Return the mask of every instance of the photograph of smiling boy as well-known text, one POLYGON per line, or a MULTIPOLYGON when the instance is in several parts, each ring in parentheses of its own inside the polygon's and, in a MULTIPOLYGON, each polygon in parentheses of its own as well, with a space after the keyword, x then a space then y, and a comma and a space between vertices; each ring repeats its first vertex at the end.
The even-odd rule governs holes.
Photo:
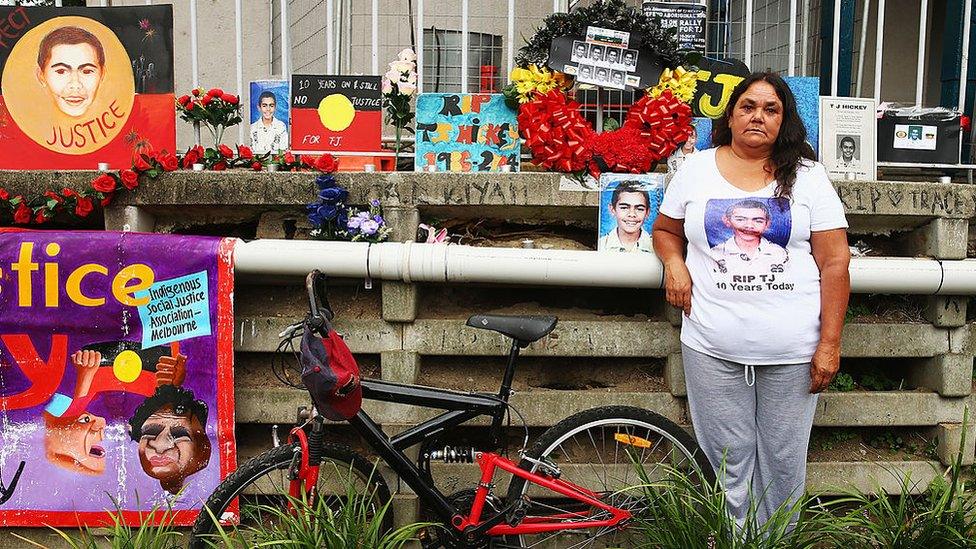
POLYGON ((715 199, 707 201, 704 222, 710 248, 710 256, 714 261, 713 272, 721 279, 730 279, 734 276, 745 275, 781 275, 789 271, 789 254, 786 248, 789 240, 792 220, 789 200, 780 198, 747 198, 743 199, 715 199))
POLYGON ((276 153, 289 148, 289 94, 288 82, 282 81, 267 80, 250 82, 250 134, 252 151, 258 154, 272 152, 276 153))
POLYGON ((633 252, 652 252, 651 237, 651 228, 657 216, 660 203, 663 198, 663 174, 602 174, 600 178, 601 190, 600 210, 598 228, 598 251, 633 252))

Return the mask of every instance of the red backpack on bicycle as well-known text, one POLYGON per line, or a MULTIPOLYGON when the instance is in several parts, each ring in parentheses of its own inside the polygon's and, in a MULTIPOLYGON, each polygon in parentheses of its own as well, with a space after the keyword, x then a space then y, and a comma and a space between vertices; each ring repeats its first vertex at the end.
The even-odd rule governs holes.
POLYGON ((350 419, 358 413, 362 404, 362 392, 359 368, 351 352, 338 333, 327 324, 321 331, 306 323, 300 351, 303 383, 313 397, 318 411, 329 419, 339 421, 350 419), (327 332, 327 337, 320 337, 316 333, 327 332))

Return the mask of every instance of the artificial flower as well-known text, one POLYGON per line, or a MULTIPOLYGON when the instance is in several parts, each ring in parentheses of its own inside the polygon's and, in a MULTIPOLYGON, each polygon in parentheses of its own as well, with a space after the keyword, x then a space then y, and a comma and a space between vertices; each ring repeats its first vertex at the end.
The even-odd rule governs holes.
POLYGON ((129 190, 135 189, 138 185, 138 174, 134 171, 130 169, 125 169, 120 172, 120 178, 124 186, 129 190))
POLYGON ((94 206, 92 202, 89 198, 85 197, 78 197, 75 209, 75 214, 80 217, 86 217, 94 211, 94 206))
POLYGON ((133 164, 133 168, 138 172, 143 172, 151 169, 151 166, 146 160, 142 154, 137 155, 133 164))
POLYGON ((26 224, 30 223, 32 215, 32 211, 22 200, 16 210, 14 214, 14 222, 18 224, 26 224))
POLYGON ((227 145, 221 144, 217 147, 219 152, 224 158, 232 158, 234 155, 233 151, 227 145))
POLYGON ((518 95, 519 103, 525 103, 529 101, 535 92, 546 94, 553 90, 569 88, 571 82, 563 73, 551 71, 547 68, 532 64, 527 68, 517 67, 512 71, 510 78, 518 95))
POLYGON ((415 62, 417 58, 416 53, 410 48, 405 48, 398 53, 398 60, 402 61, 411 62, 415 62))
POLYGON ((116 187, 116 181, 114 177, 108 174, 100 174, 92 183, 92 187, 99 192, 108 193, 113 192, 116 187))
POLYGON ((658 84, 651 88, 648 92, 652 98, 657 98, 662 94, 664 90, 670 89, 674 96, 683 102, 687 103, 691 102, 695 94, 697 83, 697 72, 686 70, 680 66, 673 70, 667 68, 662 72, 658 84))
POLYGON ((237 148, 238 152, 238 156, 243 160, 251 160, 254 158, 253 151, 249 147, 242 145, 238 145, 237 148))
POLYGON ((227 163, 224 161, 220 161, 216 163, 215 163, 212 168, 215 171, 223 171, 227 169, 227 163))

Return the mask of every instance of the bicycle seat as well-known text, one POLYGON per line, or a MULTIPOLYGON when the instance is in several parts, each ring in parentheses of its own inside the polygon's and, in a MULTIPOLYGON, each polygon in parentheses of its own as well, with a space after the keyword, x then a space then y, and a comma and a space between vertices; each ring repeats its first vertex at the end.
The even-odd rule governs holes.
POLYGON ((471 327, 495 331, 512 338, 523 348, 547 335, 555 328, 558 318, 551 316, 515 316, 493 315, 473 315, 468 320, 466 324, 471 327))

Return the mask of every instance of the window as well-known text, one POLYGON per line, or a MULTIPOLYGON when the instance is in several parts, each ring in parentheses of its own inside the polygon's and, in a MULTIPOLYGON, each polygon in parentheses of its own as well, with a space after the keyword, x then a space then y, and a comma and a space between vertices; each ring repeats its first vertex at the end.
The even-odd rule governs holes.
POLYGON ((483 33, 469 32, 468 63, 468 90, 461 90, 461 51, 462 35, 460 31, 432 28, 424 29, 424 73, 423 77, 424 91, 437 92, 498 93, 504 85, 502 78, 502 36, 483 33))

